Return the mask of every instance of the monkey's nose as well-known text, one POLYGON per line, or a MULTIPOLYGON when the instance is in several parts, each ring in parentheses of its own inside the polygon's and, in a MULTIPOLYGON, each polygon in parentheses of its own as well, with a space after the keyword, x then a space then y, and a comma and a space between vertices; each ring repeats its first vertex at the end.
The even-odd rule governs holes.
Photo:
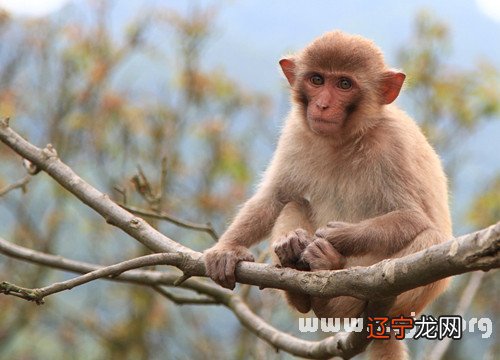
POLYGON ((316 102, 316 106, 320 109, 322 110, 326 110, 329 106, 326 104, 318 102, 316 102))

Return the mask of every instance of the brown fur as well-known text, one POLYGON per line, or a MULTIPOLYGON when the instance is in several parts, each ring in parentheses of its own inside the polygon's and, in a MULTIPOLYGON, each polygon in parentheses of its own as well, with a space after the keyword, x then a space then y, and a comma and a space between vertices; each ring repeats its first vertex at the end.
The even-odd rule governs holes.
MULTIPOLYGON (((438 157, 413 120, 391 103, 398 96, 405 74, 387 69, 381 51, 369 40, 336 31, 323 35, 296 56, 282 60, 280 64, 292 88, 292 109, 286 121, 275 154, 255 195, 247 201, 217 245, 205 253, 205 261, 208 275, 223 286, 234 288, 234 267, 238 261, 253 259, 247 248, 271 233, 276 254, 282 265, 300 269, 308 265, 311 271, 370 265, 386 258, 404 256, 449 239, 452 234, 448 204, 447 183, 438 157), (335 84, 345 77, 353 81, 352 89, 342 90, 335 84), (324 85, 312 85, 310 78, 317 73, 325 80, 324 85)), ((290 303, 303 313, 311 308, 320 317, 352 317, 360 315, 365 305, 361 300, 344 296, 332 299, 319 299, 300 294, 287 294, 290 303)), ((418 313, 446 287, 447 279, 409 291, 399 295, 389 315, 418 313)), ((395 358, 403 358, 407 351, 399 341, 376 342, 373 346, 373 354, 392 353, 395 358)))

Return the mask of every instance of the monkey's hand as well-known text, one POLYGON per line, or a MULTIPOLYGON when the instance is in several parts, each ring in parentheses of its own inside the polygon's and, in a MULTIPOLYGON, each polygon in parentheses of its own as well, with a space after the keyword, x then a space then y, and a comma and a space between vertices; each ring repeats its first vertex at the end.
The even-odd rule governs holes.
POLYGON ((337 251, 344 256, 350 256, 354 254, 359 254, 363 252, 362 245, 359 243, 357 233, 359 229, 357 224, 337 221, 333 221, 328 223, 326 227, 319 228, 315 234, 316 238, 327 240, 335 249, 337 251))
POLYGON ((297 229, 291 232, 274 243, 273 249, 279 259, 281 266, 288 267, 300 270, 309 270, 309 266, 301 260, 301 255, 306 247, 312 242, 313 238, 304 229, 297 229))
POLYGON ((317 238, 307 246, 302 255, 303 261, 307 263, 312 271, 321 270, 336 270, 341 269, 345 266, 346 258, 339 253, 330 242, 322 238, 317 238))
POLYGON ((243 261, 254 261, 254 257, 246 247, 242 246, 231 246, 218 244, 204 252, 204 259, 206 271, 206 274, 217 283, 226 288, 234 289, 236 280, 235 277, 235 269, 238 262, 243 261))

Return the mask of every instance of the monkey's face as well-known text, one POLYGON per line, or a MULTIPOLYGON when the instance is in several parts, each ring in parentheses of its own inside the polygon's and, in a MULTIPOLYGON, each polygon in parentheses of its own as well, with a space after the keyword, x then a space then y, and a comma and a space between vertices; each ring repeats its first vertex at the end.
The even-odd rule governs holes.
POLYGON ((306 74, 301 80, 299 88, 303 102, 306 108, 306 118, 309 128, 315 133, 319 135, 330 136, 339 134, 344 126, 348 117, 356 109, 360 96, 360 89, 354 78, 345 74, 339 73, 315 72, 311 72, 306 74))

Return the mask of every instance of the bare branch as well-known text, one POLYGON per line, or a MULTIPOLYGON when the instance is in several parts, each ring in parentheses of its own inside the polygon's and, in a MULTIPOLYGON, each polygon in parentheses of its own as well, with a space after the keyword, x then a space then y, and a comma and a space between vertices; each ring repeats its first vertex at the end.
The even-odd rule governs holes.
POLYGON ((146 255, 95 270, 78 277, 44 287, 35 289, 26 289, 7 282, 0 283, 0 292, 7 295, 11 294, 29 301, 34 301, 38 304, 44 303, 44 297, 67 290, 71 290, 73 288, 100 278, 109 277, 114 277, 128 270, 149 266, 156 265, 166 264, 170 262, 175 262, 175 260, 168 259, 176 255, 167 253, 146 255))
MULTIPOLYGON (((252 332, 275 348, 283 350, 297 356, 322 359, 337 356, 347 359, 363 351, 370 340, 362 333, 341 333, 320 341, 307 341, 296 338, 277 329, 268 324, 261 318, 255 314, 237 294, 208 282, 190 279, 181 285, 181 287, 204 294, 232 310, 242 324, 252 332)), ((71 260, 62 257, 47 254, 12 244, 0 238, 0 252, 13 257, 58 269, 81 273, 85 273, 102 269, 100 266, 83 262, 71 260)), ((147 270, 131 270, 112 278, 108 277, 101 278, 105 280, 125 282, 156 287, 160 285, 172 286, 177 278, 176 274, 147 270)), ((367 308, 373 313, 382 314, 388 303, 383 301, 378 303, 373 303, 367 308)))
POLYGON ((161 168, 159 186, 157 197, 158 203, 158 208, 161 209, 163 208, 163 204, 165 199, 165 194, 167 182, 168 168, 167 156, 163 156, 161 162, 161 168))
POLYGON ((131 180, 135 187, 137 192, 141 195, 141 197, 149 203, 152 204, 156 202, 155 196, 153 193, 152 187, 150 183, 141 166, 137 165, 138 170, 138 174, 134 175, 131 180))
MULTIPOLYGON (((236 277, 239 282, 258 286, 262 288, 275 288, 304 293, 320 297, 331 297, 344 295, 351 296, 364 300, 372 299, 383 299, 389 296, 395 296, 405 291, 451 276, 474 270, 486 270, 500 267, 500 222, 484 230, 457 238, 405 257, 385 260, 368 267, 358 267, 344 270, 307 272, 294 270, 289 268, 279 268, 269 265, 245 262, 238 263, 236 270, 236 277)), ((179 252, 165 257, 165 264, 172 265, 182 270, 185 276, 205 276, 205 268, 200 253, 183 253, 179 252)), ((7 242, 4 240, 0 242, 0 251, 8 254, 7 242)))
MULTIPOLYGON (((465 313, 470 306, 480 286, 485 274, 484 272, 476 272, 472 273, 459 301, 453 314, 462 316, 463 317, 465 313)), ((428 353, 425 359, 433 359, 437 360, 442 359, 453 339, 447 337, 436 343, 428 353)))
POLYGON ((0 189, 0 197, 4 196, 4 195, 13 190, 19 188, 21 189, 24 194, 26 191, 26 185, 28 184, 32 177, 31 175, 26 175, 25 177, 11 184, 4 187, 5 188, 0 189))
POLYGON ((201 224, 181 219, 175 216, 168 213, 162 211, 158 212, 154 211, 150 211, 131 206, 120 204, 121 207, 130 212, 137 215, 148 217, 160 220, 164 220, 172 223, 178 226, 189 229, 206 232, 216 241, 218 240, 218 235, 210 224, 201 224))
POLYGON ((160 286, 155 286, 153 289, 163 296, 178 305, 183 305, 187 304, 192 305, 203 305, 220 304, 220 303, 211 298, 207 297, 196 297, 198 298, 180 296, 170 292, 160 286))

